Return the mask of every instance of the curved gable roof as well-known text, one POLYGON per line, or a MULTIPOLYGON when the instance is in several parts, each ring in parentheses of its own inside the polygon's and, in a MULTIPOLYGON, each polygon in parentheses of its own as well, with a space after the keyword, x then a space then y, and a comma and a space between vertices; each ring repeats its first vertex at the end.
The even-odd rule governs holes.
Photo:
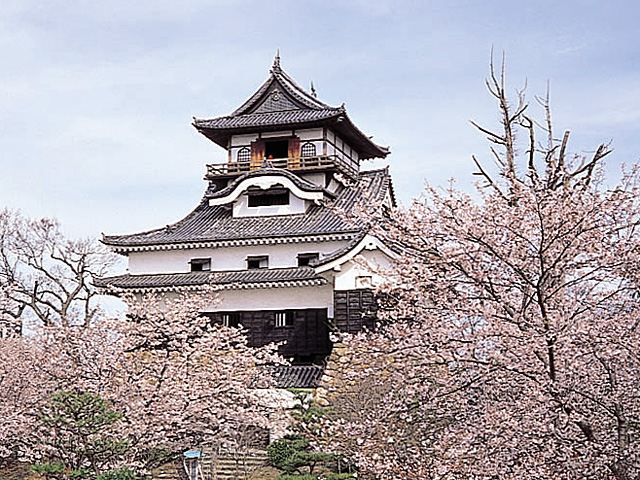
POLYGON ((307 181, 285 169, 272 168, 268 167, 249 172, 244 174, 237 178, 224 188, 216 191, 207 190, 205 197, 212 199, 217 199, 226 197, 236 190, 242 183, 257 177, 272 176, 283 177, 291 181, 299 189, 306 192, 321 192, 330 197, 336 196, 324 188, 307 181))

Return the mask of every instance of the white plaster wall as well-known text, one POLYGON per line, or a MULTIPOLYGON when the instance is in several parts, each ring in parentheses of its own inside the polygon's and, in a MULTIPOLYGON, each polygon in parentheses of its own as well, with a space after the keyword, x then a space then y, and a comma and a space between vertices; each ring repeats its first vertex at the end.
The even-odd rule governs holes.
POLYGON ((308 129, 296 130, 295 133, 300 139, 302 141, 323 139, 323 132, 322 128, 315 128, 313 129, 308 129))
POLYGON ((262 138, 268 138, 285 137, 289 137, 293 136, 293 131, 291 130, 287 130, 287 131, 265 132, 264 131, 261 135, 262 138))
POLYGON ((372 286, 377 286, 382 282, 383 278, 379 275, 375 273, 376 270, 390 268, 392 265, 392 260, 385 254, 381 250, 364 250, 358 255, 367 261, 374 268, 370 268, 353 261, 349 261, 342 265, 340 271, 334 271, 335 285, 335 290, 348 290, 358 288, 356 284, 356 277, 363 276, 372 276, 372 286))
POLYGON ((350 145, 345 142, 332 131, 328 129, 327 134, 327 155, 335 155, 343 161, 348 162, 356 171, 358 167, 358 154, 350 145))
MULTIPOLYGON (((319 308, 327 308, 329 318, 333 318, 333 290, 330 283, 323 286, 237 290, 223 290, 213 294, 210 306, 204 309, 205 312, 224 311, 250 311, 319 308)), ((171 292, 160 294, 160 305, 163 306, 166 302, 177 298, 182 294, 171 292)), ((142 295, 137 294, 136 298, 140 299, 142 295)))
POLYGON ((174 273, 185 272, 191 270, 188 261, 192 258, 208 258, 211 254, 211 249, 194 249, 189 251, 183 250, 150 251, 148 252, 130 252, 128 256, 128 272, 132 274, 174 273))
POLYGON ((347 241, 334 241, 332 242, 306 243, 297 243, 274 245, 237 247, 203 248, 183 250, 172 250, 145 252, 130 252, 129 257, 128 271, 132 274, 144 274, 188 272, 190 268, 189 261, 193 258, 211 258, 211 271, 242 270, 246 268, 246 257, 252 255, 269 255, 269 268, 284 268, 297 266, 297 255, 301 253, 313 253, 318 252, 321 256, 329 254, 346 245, 347 241))
POLYGON ((248 146, 254 141, 258 139, 258 134, 245 134, 241 135, 232 135, 230 142, 231 146, 248 146))
POLYGON ((328 308, 329 317, 333 317, 333 289, 330 283, 324 286, 262 289, 240 290, 225 290, 218 293, 220 299, 206 311, 249 311, 310 308, 328 308))
POLYGON ((298 175, 302 178, 307 181, 316 185, 324 187, 325 181, 325 174, 323 173, 305 173, 298 175))

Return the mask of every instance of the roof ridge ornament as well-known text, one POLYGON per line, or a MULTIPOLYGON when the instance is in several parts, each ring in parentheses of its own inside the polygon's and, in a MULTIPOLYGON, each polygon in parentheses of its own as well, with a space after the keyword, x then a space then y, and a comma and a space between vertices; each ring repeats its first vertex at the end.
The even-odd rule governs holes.
POLYGON ((311 81, 310 84, 310 89, 311 95, 315 98, 317 98, 317 93, 315 89, 313 81, 311 81))
POLYGON ((278 49, 271 69, 271 73, 280 73, 281 71, 280 60, 280 56, 279 49, 278 49))

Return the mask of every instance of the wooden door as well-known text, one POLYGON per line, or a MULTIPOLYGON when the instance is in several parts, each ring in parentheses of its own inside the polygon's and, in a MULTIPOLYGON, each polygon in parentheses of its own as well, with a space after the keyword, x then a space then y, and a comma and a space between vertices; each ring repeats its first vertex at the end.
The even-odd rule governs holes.
POLYGON ((288 157, 288 165, 287 165, 289 169, 295 169, 300 167, 300 139, 297 137, 293 137, 289 140, 288 157))

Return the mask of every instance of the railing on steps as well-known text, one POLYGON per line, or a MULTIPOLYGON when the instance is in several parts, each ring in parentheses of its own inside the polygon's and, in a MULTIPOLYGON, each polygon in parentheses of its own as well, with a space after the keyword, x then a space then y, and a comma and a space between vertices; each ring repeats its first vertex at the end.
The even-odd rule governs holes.
MULTIPOLYGON (((268 457, 265 450, 251 449, 244 453, 220 452, 219 454, 213 453, 208 453, 204 450, 205 455, 201 460, 201 472, 204 480, 249 480, 252 473, 259 469, 268 465, 268 457)), ((152 474, 152 480, 187 480, 187 476, 179 459, 177 461, 168 463, 155 470, 152 474)))

